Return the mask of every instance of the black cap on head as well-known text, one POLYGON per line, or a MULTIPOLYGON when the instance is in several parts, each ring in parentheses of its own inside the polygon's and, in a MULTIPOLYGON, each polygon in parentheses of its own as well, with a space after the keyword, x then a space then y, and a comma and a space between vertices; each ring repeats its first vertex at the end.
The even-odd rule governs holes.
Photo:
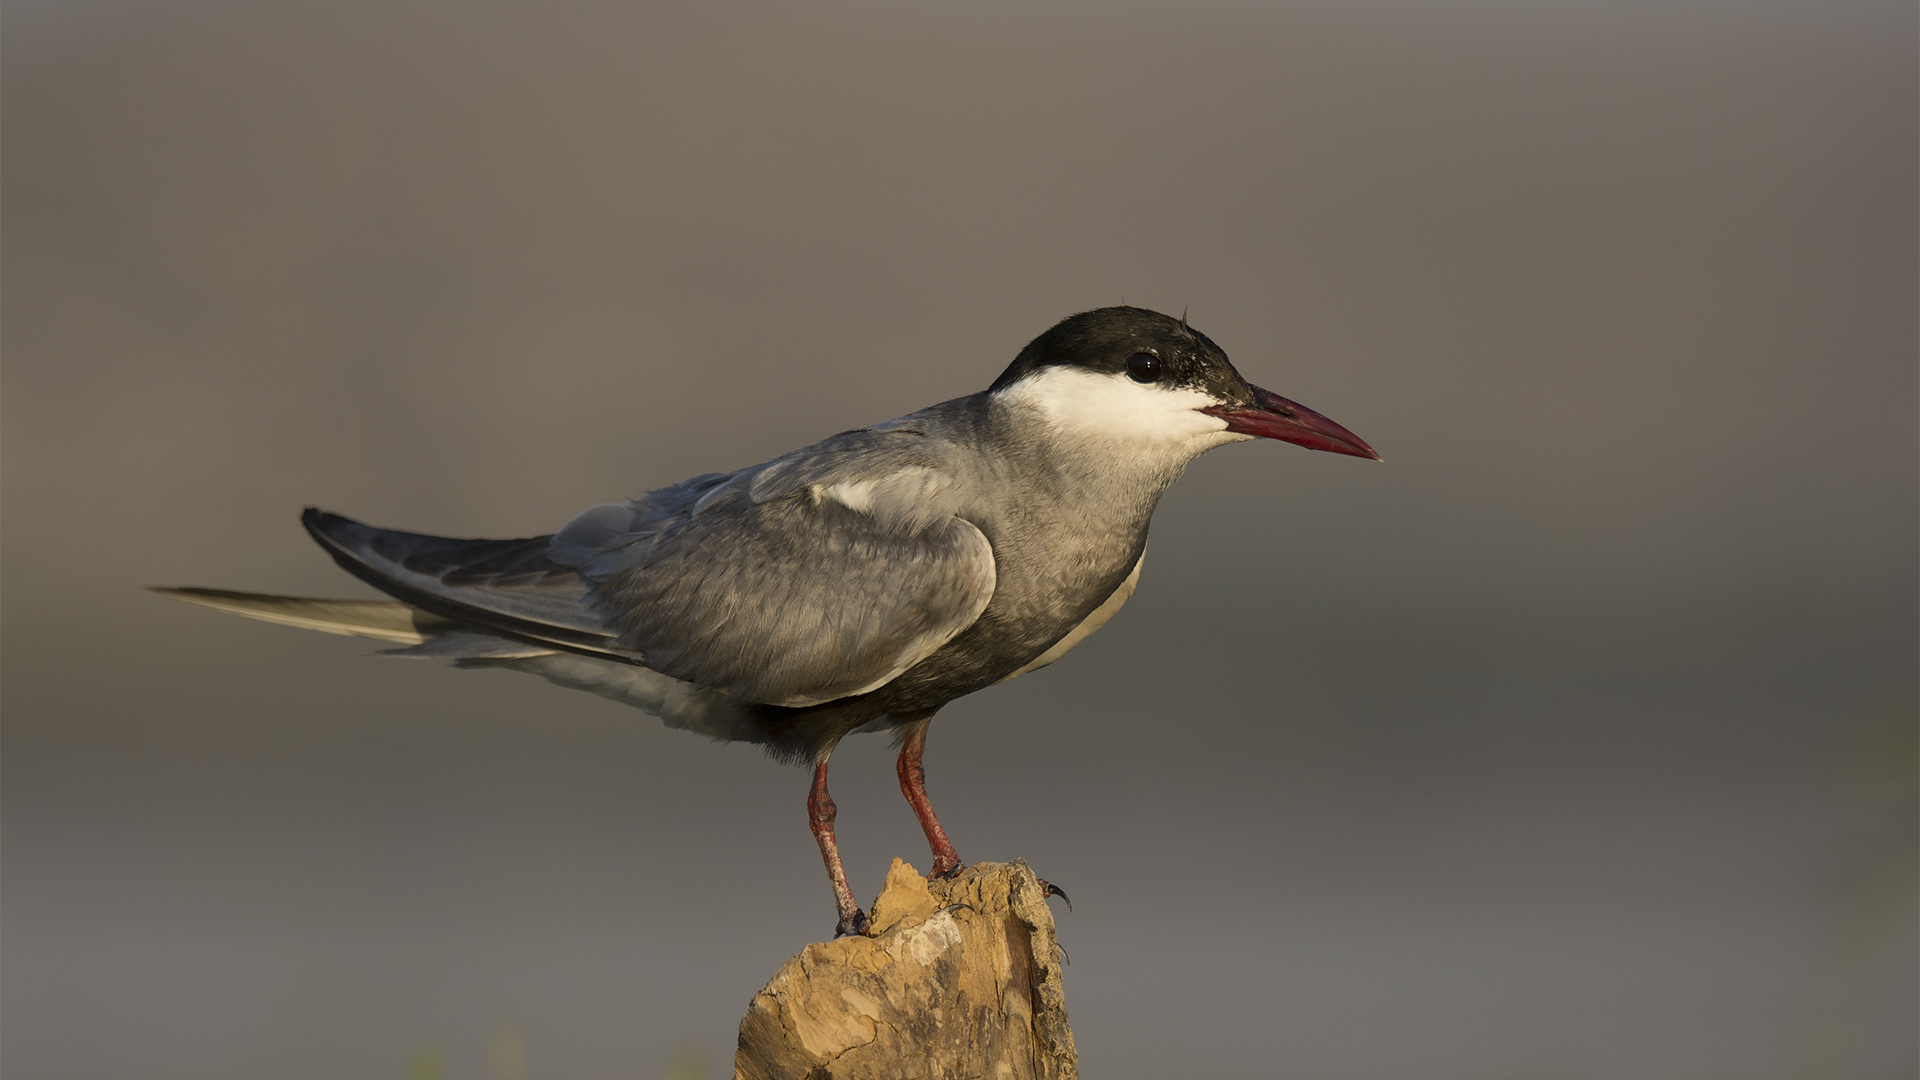
POLYGON ((1235 369, 1222 349, 1204 334, 1188 326, 1184 320, 1138 307, 1120 306, 1092 310, 1070 316, 1031 341, 989 389, 995 392, 1046 368, 1072 367, 1130 377, 1140 382, 1200 390, 1222 401, 1247 402, 1253 400, 1252 390, 1235 369))

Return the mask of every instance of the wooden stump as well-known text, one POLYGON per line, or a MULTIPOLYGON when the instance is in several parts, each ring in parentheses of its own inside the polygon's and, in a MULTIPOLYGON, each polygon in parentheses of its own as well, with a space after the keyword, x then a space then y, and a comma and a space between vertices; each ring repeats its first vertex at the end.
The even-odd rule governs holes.
POLYGON ((1026 863, 971 865, 951 880, 930 882, 896 858, 872 913, 872 937, 848 937, 808 946, 785 964, 753 1001, 740 1027, 735 1080, 975 1080, 1078 1080, 1077 1058, 1065 1011, 1059 951, 1043 887, 1026 863))

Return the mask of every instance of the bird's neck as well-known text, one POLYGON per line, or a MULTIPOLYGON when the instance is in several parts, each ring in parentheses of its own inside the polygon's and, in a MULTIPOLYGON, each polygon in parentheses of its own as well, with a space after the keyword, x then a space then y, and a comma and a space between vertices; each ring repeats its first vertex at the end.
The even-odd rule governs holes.
POLYGON ((1069 562, 1098 561, 1124 557, 1139 544, 1162 493, 1182 473, 1190 455, 1170 459, 1114 453, 1112 447, 1061 439, 1018 410, 988 409, 977 415, 991 437, 983 441, 995 448, 978 489, 982 496, 979 523, 999 545, 1012 534, 1055 533, 1046 543, 1076 549, 1069 562), (1103 550, 1104 556, 1077 549, 1089 546, 1103 550))

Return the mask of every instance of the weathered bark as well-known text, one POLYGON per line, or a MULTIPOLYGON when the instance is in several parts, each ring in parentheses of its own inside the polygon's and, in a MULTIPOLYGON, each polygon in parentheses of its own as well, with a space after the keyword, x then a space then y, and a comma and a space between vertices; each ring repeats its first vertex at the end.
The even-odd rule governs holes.
POLYGON ((810 945, 788 961, 753 1001, 740 1029, 735 1080, 975 1080, 1078 1080, 1077 1058, 1066 1016, 1058 945, 1042 885, 1025 863, 972 865, 950 880, 929 882, 897 858, 871 914, 873 935, 810 945))

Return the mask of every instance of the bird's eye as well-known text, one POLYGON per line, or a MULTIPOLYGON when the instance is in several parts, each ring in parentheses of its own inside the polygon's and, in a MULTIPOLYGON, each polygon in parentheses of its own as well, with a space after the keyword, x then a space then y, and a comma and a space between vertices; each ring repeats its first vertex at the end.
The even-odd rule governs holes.
POLYGON ((1141 383, 1150 383, 1155 381, 1161 376, 1161 360, 1155 355, 1143 352, 1132 355, 1126 362, 1128 374, 1134 380, 1141 383))

